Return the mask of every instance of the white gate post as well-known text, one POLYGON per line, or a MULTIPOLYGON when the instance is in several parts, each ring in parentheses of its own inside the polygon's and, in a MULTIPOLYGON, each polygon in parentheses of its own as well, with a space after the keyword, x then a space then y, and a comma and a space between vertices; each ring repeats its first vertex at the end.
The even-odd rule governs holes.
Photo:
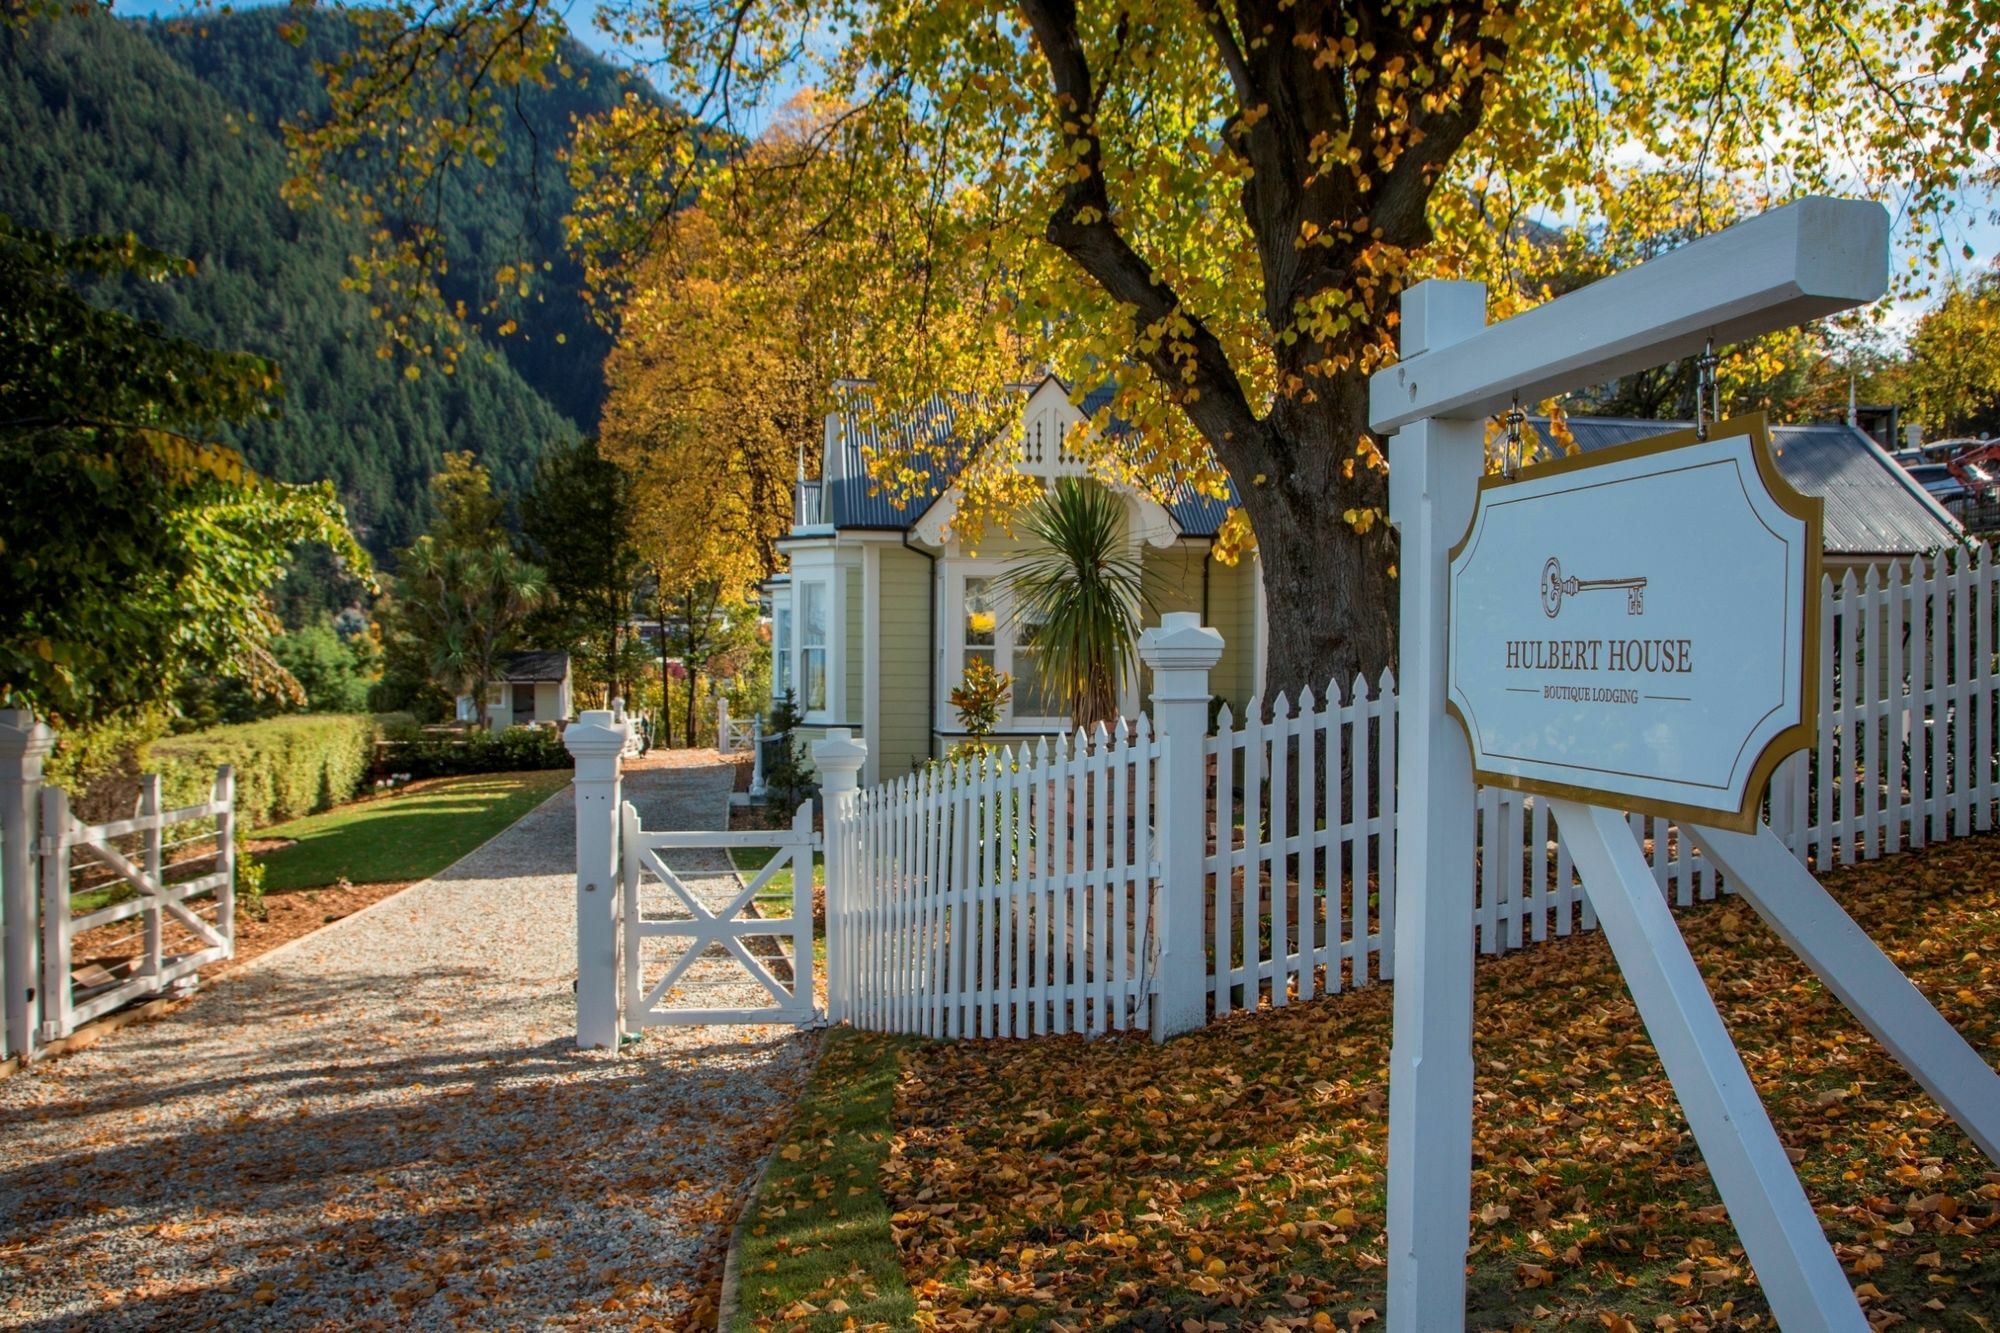
POLYGON ((1209 673, 1221 657, 1225 642, 1215 629, 1203 626, 1196 612, 1173 612, 1140 636, 1139 657, 1152 672, 1151 707, 1160 754, 1155 830, 1163 882, 1155 900, 1158 988, 1152 1015, 1152 1037, 1158 1041, 1203 1027, 1207 1020, 1207 965, 1203 938, 1206 898, 1205 862, 1209 829, 1206 805, 1206 738, 1208 729, 1209 673))
POLYGON ((717 731, 716 748, 718 752, 725 754, 730 753, 729 734, 729 713, 727 695, 717 697, 717 731))
POLYGON ((619 864, 618 829, 621 804, 621 759, 631 726, 623 716, 608 710, 587 710, 564 731, 564 743, 576 761, 574 785, 577 865, 577 1043, 578 1047, 617 1050, 621 1037, 619 950, 619 864))
POLYGON ((764 760, 763 751, 762 714, 753 715, 751 740, 753 753, 753 761, 752 772, 748 794, 754 800, 761 800, 765 794, 764 760))
POLYGON ((0 1058, 13 1054, 25 1060, 31 1054, 38 1014, 37 999, 39 924, 35 862, 38 805, 44 762, 54 744, 55 734, 25 709, 0 710, 0 923, 4 923, 4 954, 0 956, 0 991, 4 991, 5 1034, 0 1034, 0 1058))
MULTIPOLYGON (((1390 440, 1390 514, 1400 533, 1400 668, 1398 676, 1397 886, 1387 1199, 1389 1252, 1388 1329, 1403 1333, 1463 1328, 1469 1223, 1474 1067, 1472 1052, 1475 786, 1464 732, 1446 715, 1446 611, 1450 548, 1467 530, 1483 465, 1483 429, 1479 422, 1432 418, 1405 427, 1390 440)), ((1479 283, 1426 281, 1403 293, 1400 356, 1405 359, 1473 336, 1485 326, 1485 286, 1479 283)))
MULTIPOLYGON (((826 738, 811 745, 812 761, 820 776, 824 807, 823 845, 824 849, 828 1021, 837 1023, 847 1018, 854 973, 848 951, 847 917, 854 895, 853 876, 859 872, 858 833, 851 818, 858 788, 858 776, 868 756, 865 742, 855 741, 849 728, 830 728, 826 738)), ((810 883, 810 867, 794 870, 794 882, 810 883)), ((803 911, 810 912, 809 889, 804 898, 803 911)))

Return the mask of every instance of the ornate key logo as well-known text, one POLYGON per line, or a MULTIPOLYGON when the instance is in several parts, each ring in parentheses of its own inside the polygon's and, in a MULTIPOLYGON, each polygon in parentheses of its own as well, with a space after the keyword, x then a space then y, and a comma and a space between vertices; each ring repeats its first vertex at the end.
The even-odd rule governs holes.
POLYGON ((1642 577, 1586 580, 1563 575, 1559 560, 1551 555, 1544 567, 1541 580, 1541 602, 1546 615, 1552 619, 1558 616, 1564 599, 1586 590, 1618 588, 1627 591, 1627 615, 1642 615, 1644 610, 1644 591, 1648 580, 1642 577))

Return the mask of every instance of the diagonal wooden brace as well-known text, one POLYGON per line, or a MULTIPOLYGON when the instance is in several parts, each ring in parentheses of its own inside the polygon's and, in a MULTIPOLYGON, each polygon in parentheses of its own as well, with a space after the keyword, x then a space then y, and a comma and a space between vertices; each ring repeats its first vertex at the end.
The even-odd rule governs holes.
POLYGON ((1777 1320, 1784 1330, 1850 1330, 1862 1333, 1869 1327, 1668 907, 1621 813, 1560 799, 1551 805, 1637 1007, 1777 1320))
POLYGON ((1731 886, 1821 979, 1827 987, 1954 1120, 1989 1159, 2000 1164, 2000 1078, 1842 908, 1769 827, 1760 825, 1754 833, 1744 834, 1703 827, 1687 829, 1705 856, 1722 869, 1731 886))

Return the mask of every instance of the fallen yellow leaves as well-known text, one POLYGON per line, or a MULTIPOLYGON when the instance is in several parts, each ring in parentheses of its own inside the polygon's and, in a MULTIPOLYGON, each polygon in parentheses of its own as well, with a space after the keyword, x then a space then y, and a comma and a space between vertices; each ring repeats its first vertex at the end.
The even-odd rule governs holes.
MULTIPOLYGON (((925 1323, 941 1328, 1355 1329, 1375 1318, 1384 1294, 1385 1087, 1391 994, 1383 987, 1238 1017, 1160 1047, 1140 1039, 939 1045, 911 1049, 895 1096, 895 1140, 883 1181, 905 1272, 925 1323)), ((1531 947, 1480 967, 1472 1276, 1473 1324, 1500 1327, 1570 1321, 1611 1329, 1771 1327, 1753 1276, 1605 944, 1595 935, 1531 947)), ((1682 913, 1683 926, 1844 1264, 1865 1286, 1871 1320, 1932 1326, 1970 1321, 2000 1305, 2000 1176, 1754 917, 1728 901, 1682 913)), ((1829 885, 1878 939, 1905 955, 1913 979, 1990 1059, 2000 1052, 2000 976, 1987 943, 2000 919, 2000 836, 1980 836, 1833 875, 1829 885)))

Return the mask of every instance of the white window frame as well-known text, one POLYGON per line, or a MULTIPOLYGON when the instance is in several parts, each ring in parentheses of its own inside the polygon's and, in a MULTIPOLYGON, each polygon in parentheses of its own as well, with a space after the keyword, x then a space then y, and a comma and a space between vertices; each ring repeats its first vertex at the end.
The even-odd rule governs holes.
POLYGON ((806 722, 825 722, 834 711, 839 683, 836 678, 832 648, 836 639, 835 628, 837 608, 832 577, 800 579, 794 585, 796 613, 794 619, 794 636, 797 641, 794 680, 799 693, 799 707, 806 722), (818 651, 822 658, 821 678, 825 689, 824 703, 818 709, 811 706, 808 691, 807 654, 818 651), (825 614, 822 624, 823 640, 816 644, 806 642, 809 619, 807 607, 815 591, 822 598, 825 614))
MULTIPOLYGON (((965 629, 967 579, 990 579, 990 602, 996 618, 993 649, 995 670, 1015 676, 1014 655, 1018 645, 1021 627, 1002 582, 1010 561, 952 558, 944 575, 947 612, 943 637, 945 680, 939 694, 938 730, 953 735, 963 730, 955 711, 948 702, 948 693, 962 682, 968 657, 965 629)), ((1035 734, 1067 731, 1070 721, 1068 714, 1041 716, 1017 713, 1011 692, 997 724, 1001 730, 1035 734)))
POLYGON ((788 591, 782 602, 774 597, 772 610, 773 674, 771 686, 771 701, 774 706, 781 699, 794 680, 792 636, 793 613, 788 591))

